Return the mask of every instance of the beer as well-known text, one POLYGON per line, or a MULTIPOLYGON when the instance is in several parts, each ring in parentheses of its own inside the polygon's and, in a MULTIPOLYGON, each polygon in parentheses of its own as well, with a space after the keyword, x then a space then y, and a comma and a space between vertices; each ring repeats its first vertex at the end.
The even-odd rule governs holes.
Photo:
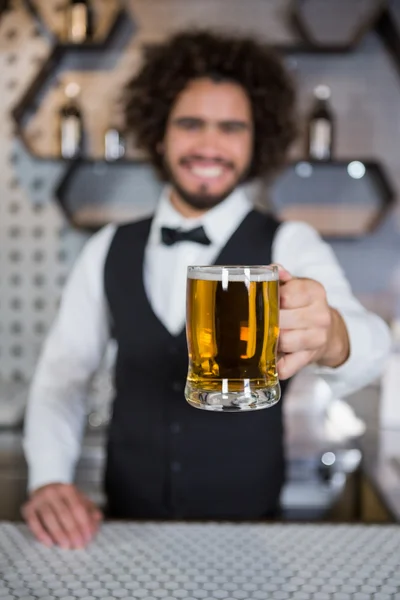
POLYGON ((189 267, 187 285, 187 335, 189 355, 189 367, 185 393, 187 401, 193 406, 210 410, 248 410, 266 407, 276 403, 281 396, 276 367, 276 359, 279 324, 278 273, 276 267, 213 267, 189 267))

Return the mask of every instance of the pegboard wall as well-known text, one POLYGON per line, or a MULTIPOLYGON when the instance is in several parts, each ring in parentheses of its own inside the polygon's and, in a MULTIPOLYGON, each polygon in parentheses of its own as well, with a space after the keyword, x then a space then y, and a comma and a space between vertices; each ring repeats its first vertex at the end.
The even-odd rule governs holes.
POLYGON ((49 49, 46 39, 39 35, 38 29, 20 3, 16 3, 13 11, 3 16, 0 25, 0 86, 2 91, 0 102, 0 162, 1 166, 0 187, 0 372, 4 378, 25 379, 31 372, 43 339, 54 316, 59 295, 71 262, 65 243, 65 222, 58 208, 52 200, 52 182, 60 171, 60 166, 36 163, 28 156, 20 143, 14 136, 13 122, 10 118, 10 111, 23 90, 47 56, 49 49))
MULTIPOLYGON (((119 30, 103 47, 81 51, 64 49, 40 91, 34 112, 22 123, 24 140, 17 136, 11 113, 54 52, 54 38, 64 3, 59 0, 13 0, 10 11, 0 16, 0 372, 2 378, 30 381, 44 338, 54 318, 64 282, 88 234, 71 226, 55 196, 55 191, 66 170, 66 165, 55 159, 55 121, 64 83, 73 80, 81 84, 86 127, 90 133, 89 157, 100 158, 103 131, 110 119, 114 119, 113 108, 124 83, 139 66, 144 46, 161 39, 171 31, 192 25, 213 27, 250 33, 277 45, 298 44, 298 36, 289 25, 285 16, 290 0, 108 0, 93 0, 102 13, 125 11, 126 17, 119 30), (32 4, 43 19, 37 21, 29 9, 32 4)), ((327 54, 296 52, 286 54, 287 63, 299 82, 301 112, 307 108, 313 87, 322 81, 332 87, 332 102, 338 121, 337 157, 359 157, 379 159, 386 169, 397 194, 400 189, 400 73, 377 31, 371 29, 351 52, 327 54)), ((383 294, 400 259, 400 246, 397 217, 394 211, 375 233, 355 242, 335 242, 335 250, 358 295, 383 294), (358 268, 361 260, 366 269, 358 268)), ((151 211, 157 199, 152 176, 146 165, 135 167, 135 188, 124 188, 125 217, 135 218, 151 211)), ((396 12, 400 7, 400 0, 391 0, 390 5, 396 12)))

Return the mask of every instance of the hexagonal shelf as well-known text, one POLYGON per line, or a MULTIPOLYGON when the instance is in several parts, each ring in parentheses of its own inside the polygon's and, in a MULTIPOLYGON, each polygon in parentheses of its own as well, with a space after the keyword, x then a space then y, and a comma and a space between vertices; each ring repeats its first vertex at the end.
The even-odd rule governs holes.
POLYGON ((103 161, 79 160, 71 164, 70 168, 60 182, 55 192, 55 196, 71 224, 77 228, 94 231, 111 222, 122 222, 144 216, 150 213, 161 192, 162 184, 155 180, 152 167, 144 160, 140 161, 119 160, 111 163, 103 161))
POLYGON ((49 33, 56 43, 68 47, 84 49, 88 47, 92 48, 96 47, 101 48, 118 27, 119 20, 123 17, 123 8, 121 0, 107 0, 107 2, 92 2, 93 11, 95 16, 94 19, 93 38, 84 43, 77 44, 69 42, 66 38, 66 28, 65 23, 66 7, 66 3, 57 5, 47 0, 25 0, 27 7, 35 19, 44 25, 45 29, 49 33))
MULTIPOLYGON (((83 79, 90 77, 90 73, 94 74, 105 71, 114 85, 118 83, 112 79, 116 75, 113 61, 107 60, 102 62, 103 51, 112 50, 112 54, 115 58, 129 41, 132 34, 132 25, 128 13, 121 8, 109 24, 106 37, 102 36, 102 41, 80 45, 59 44, 55 38, 55 43, 47 59, 41 66, 37 74, 11 113, 16 124, 16 132, 30 153, 37 158, 44 160, 60 160, 57 141, 52 133, 54 129, 52 124, 55 118, 55 112, 61 105, 64 100, 58 87, 62 83, 68 83, 68 74, 71 70, 76 73, 75 78, 84 90, 85 86, 84 80, 80 81, 81 73, 85 74, 83 79)), ((111 90, 107 87, 104 96, 111 90)), ((94 95, 92 89, 92 96, 98 97, 98 92, 94 95)))
POLYGON ((293 162, 277 181, 271 193, 273 208, 278 217, 284 220, 301 220, 309 223, 325 237, 346 238, 357 238, 371 232, 378 225, 394 202, 394 190, 382 166, 377 161, 356 159, 329 162, 307 161, 293 162))
POLYGON ((313 46, 326 50, 338 51, 349 50, 355 47, 360 41, 366 32, 373 27, 386 6, 386 0, 295 0, 293 6, 293 19, 306 41, 313 46))

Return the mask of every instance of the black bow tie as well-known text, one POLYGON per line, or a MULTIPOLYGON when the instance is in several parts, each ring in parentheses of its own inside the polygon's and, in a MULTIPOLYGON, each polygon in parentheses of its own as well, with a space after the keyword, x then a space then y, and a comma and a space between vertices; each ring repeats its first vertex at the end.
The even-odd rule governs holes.
POLYGON ((198 243, 204 245, 210 245, 211 243, 210 239, 207 236, 203 227, 200 226, 188 231, 163 227, 161 229, 162 240, 165 245, 170 246, 178 242, 186 241, 190 241, 198 243))

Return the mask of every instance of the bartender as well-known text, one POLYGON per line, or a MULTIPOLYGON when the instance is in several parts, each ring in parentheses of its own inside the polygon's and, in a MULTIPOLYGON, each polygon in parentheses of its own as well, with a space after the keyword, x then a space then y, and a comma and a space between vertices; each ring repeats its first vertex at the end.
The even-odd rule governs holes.
POLYGON ((64 291, 59 313, 45 344, 32 385, 26 416, 24 447, 29 468, 29 499, 22 512, 33 534, 44 544, 72 548, 83 547, 92 539, 101 524, 102 512, 73 483, 85 422, 87 390, 111 337, 116 341, 115 395, 108 437, 105 482, 108 518, 145 519, 263 519, 277 514, 284 475, 282 401, 269 409, 236 415, 195 410, 184 401, 184 388, 188 362, 185 332, 185 297, 186 271, 188 264, 281 264, 281 280, 279 360, 278 369, 283 395, 286 381, 310 363, 336 394, 343 397, 379 376, 390 346, 387 326, 356 301, 332 250, 309 225, 299 222, 282 223, 254 209, 241 185, 257 178, 271 179, 284 165, 289 147, 296 136, 295 89, 280 60, 266 47, 253 40, 198 32, 182 32, 147 52, 142 68, 127 86, 126 123, 165 184, 153 217, 119 226, 109 225, 91 238, 78 259, 64 291))

